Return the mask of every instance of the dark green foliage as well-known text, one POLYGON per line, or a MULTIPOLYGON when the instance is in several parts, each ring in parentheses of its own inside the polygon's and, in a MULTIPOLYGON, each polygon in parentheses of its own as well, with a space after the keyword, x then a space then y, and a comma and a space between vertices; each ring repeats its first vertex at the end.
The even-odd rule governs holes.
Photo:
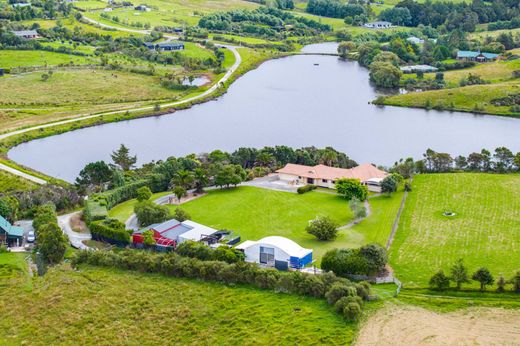
POLYGON ((498 280, 496 281, 497 289, 496 291, 499 293, 501 293, 505 292, 505 288, 507 284, 507 282, 503 276, 500 276, 498 280))
POLYGON ((297 193, 299 194, 303 194, 307 192, 309 192, 316 189, 317 187, 316 185, 308 184, 309 185, 302 186, 297 188, 297 193))
POLYGON ((487 268, 483 267, 481 267, 472 275, 472 279, 480 283, 480 291, 484 291, 486 285, 490 285, 494 283, 494 278, 493 276, 487 268))
POLYGON ((185 211, 185 210, 180 208, 176 208, 173 215, 173 218, 180 222, 191 219, 191 218, 190 214, 185 211))
POLYGON ((515 274, 510 280, 510 282, 513 286, 513 291, 517 293, 520 293, 520 270, 515 273, 515 274))
POLYGON ((370 66, 370 80, 374 82, 376 86, 386 88, 395 88, 399 86, 400 79, 402 75, 402 71, 389 62, 382 62, 374 61, 370 66))
POLYGON ((377 244, 369 244, 358 249, 334 249, 326 252, 322 259, 321 266, 323 270, 334 272, 337 276, 360 275, 375 275, 383 271, 387 262, 387 257, 386 250, 377 244))
POLYGON ((355 197, 356 198, 361 201, 365 201, 368 195, 368 190, 366 186, 361 184, 361 182, 357 179, 342 178, 335 181, 335 185, 337 193, 346 199, 349 200, 355 197))
POLYGON ((356 4, 352 4, 343 2, 338 0, 309 0, 307 4, 306 11, 313 14, 327 17, 338 18, 353 17, 366 14, 366 10, 364 6, 356 4))
POLYGON ((98 161, 91 163, 87 164, 81 171, 78 178, 76 179, 76 183, 79 187, 90 190, 99 191, 103 189, 103 186, 111 181, 113 173, 109 166, 103 161, 98 161))
POLYGON ((15 197, 11 196, 2 196, 4 197, 0 197, 0 215, 10 222, 12 223, 16 221, 18 216, 19 206, 19 202, 15 197))
POLYGON ((100 202, 92 200, 88 200, 85 202, 85 206, 83 214, 87 223, 98 220, 102 220, 106 218, 108 216, 108 212, 106 207, 105 206, 100 204, 100 202))
POLYGON ((55 206, 52 204, 45 204, 40 206, 36 210, 35 215, 33 219, 33 226, 37 234, 42 227, 47 224, 52 223, 56 223, 57 219, 55 206))
POLYGON ((139 202, 141 202, 145 200, 149 200, 151 198, 152 194, 152 192, 148 186, 142 186, 136 190, 136 197, 139 202))
POLYGON ((130 243, 130 236, 128 232, 125 228, 125 224, 124 224, 116 219, 106 218, 108 219, 100 220, 89 223, 89 229, 92 235, 93 239, 103 241, 113 241, 121 243, 126 244, 130 243))
POLYGON ((330 288, 327 292, 325 296, 329 304, 334 304, 342 298, 348 296, 355 296, 356 292, 355 288, 348 284, 340 282, 335 282, 330 288))
POLYGON ((338 229, 338 224, 328 217, 326 216, 320 216, 315 219, 310 221, 308 226, 306 228, 307 233, 314 235, 318 240, 325 241, 332 240, 337 237, 338 229))
POLYGON ((389 195, 394 192, 396 192, 399 186, 403 181, 404 180, 402 176, 401 175, 397 173, 393 173, 386 177, 385 177, 381 183, 381 192, 389 195))
POLYGON ((164 206, 158 205, 148 200, 139 203, 134 207, 134 211, 136 215, 140 225, 144 227, 156 223, 161 223, 169 219, 171 216, 168 208, 164 206))
POLYGON ((450 283, 450 279, 446 276, 442 270, 440 270, 440 271, 436 273, 431 277, 429 282, 430 288, 441 291, 445 290, 449 287, 450 283))
POLYGON ((56 264, 62 261, 68 244, 67 239, 58 225, 55 221, 43 225, 39 228, 37 233, 38 235, 37 248, 42 256, 46 263, 52 264, 56 264))
POLYGON ((469 276, 466 268, 463 262, 463 259, 459 259, 451 268, 450 270, 451 276, 451 280, 455 282, 456 284, 456 288, 460 290, 462 284, 465 283, 469 283, 469 276))
POLYGON ((177 246, 176 251, 179 255, 187 257, 196 258, 200 260, 207 261, 223 261, 229 263, 234 263, 244 261, 245 257, 244 253, 240 251, 230 247, 226 246, 220 246, 215 249, 213 249, 203 243, 191 241, 185 241, 177 246))

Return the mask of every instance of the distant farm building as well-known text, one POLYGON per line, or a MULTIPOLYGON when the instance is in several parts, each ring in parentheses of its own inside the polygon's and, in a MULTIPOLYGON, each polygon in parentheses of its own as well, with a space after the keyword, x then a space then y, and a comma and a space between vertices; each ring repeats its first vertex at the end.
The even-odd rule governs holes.
POLYGON ((426 65, 409 65, 411 66, 406 66, 400 67, 400 70, 404 73, 416 73, 418 72, 429 73, 438 71, 438 68, 432 66, 426 65))
POLYGON ((385 21, 375 21, 377 22, 372 22, 364 24, 363 26, 367 28, 376 29, 385 29, 393 27, 392 23, 385 21))
POLYGON ((342 178, 352 178, 360 180, 362 184, 366 185, 370 191, 381 192, 380 182, 389 174, 379 169, 371 164, 363 164, 353 168, 349 169, 340 168, 323 165, 309 166, 293 164, 287 164, 286 166, 276 171, 279 179, 295 185, 301 185, 312 184, 320 187, 331 188, 335 188, 336 180, 342 178))
POLYGON ((148 12, 151 11, 151 8, 150 8, 145 5, 139 5, 134 8, 134 9, 140 11, 148 12))
POLYGON ((0 244, 5 244, 8 246, 21 246, 23 242, 23 238, 24 232, 23 228, 13 225, 8 221, 0 215, 0 244))
POLYGON ((132 236, 132 241, 135 246, 139 247, 143 246, 144 238, 143 233, 150 230, 153 232, 153 236, 158 250, 164 250, 176 248, 176 245, 188 240, 195 241, 204 241, 211 242, 207 240, 220 232, 215 229, 187 220, 182 222, 172 219, 159 224, 154 224, 133 233, 132 236))
POLYGON ((312 249, 306 249, 289 239, 278 236, 269 236, 256 241, 246 241, 236 247, 236 249, 243 251, 246 257, 245 260, 248 262, 258 263, 268 267, 274 267, 280 270, 288 270, 289 268, 298 269, 302 268, 308 264, 312 263, 312 249))
POLYGON ((173 51, 184 50, 185 48, 184 43, 180 42, 165 42, 161 43, 145 42, 144 45, 146 47, 150 50, 165 51, 173 51))
POLYGON ((410 36, 412 37, 408 37, 406 40, 411 43, 416 44, 424 44, 425 41, 422 39, 415 36, 410 36))
POLYGON ((466 61, 485 62, 493 61, 497 60, 500 55, 499 54, 491 53, 476 51, 458 51, 457 54, 457 59, 466 61))
POLYGON ((35 39, 40 37, 37 31, 35 30, 24 30, 20 31, 11 31, 15 36, 26 39, 35 39))

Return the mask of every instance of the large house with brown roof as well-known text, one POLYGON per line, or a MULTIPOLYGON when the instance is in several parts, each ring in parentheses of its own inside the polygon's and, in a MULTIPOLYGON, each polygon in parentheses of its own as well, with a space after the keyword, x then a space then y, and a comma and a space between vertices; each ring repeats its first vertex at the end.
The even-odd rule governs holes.
POLYGON ((335 188, 335 183, 337 179, 344 178, 352 178, 359 179, 362 183, 368 187, 369 191, 381 192, 380 182, 389 174, 379 169, 371 164, 362 164, 356 167, 349 169, 340 168, 323 165, 309 166, 294 164, 289 164, 284 167, 276 171, 280 180, 286 181, 291 184, 300 185, 312 184, 318 186, 328 188, 335 188))

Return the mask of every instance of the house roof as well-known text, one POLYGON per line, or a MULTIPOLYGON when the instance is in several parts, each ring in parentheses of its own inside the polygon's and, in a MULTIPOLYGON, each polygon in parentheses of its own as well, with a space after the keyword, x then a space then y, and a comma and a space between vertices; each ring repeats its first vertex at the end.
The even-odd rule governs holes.
POLYGON ((141 234, 150 229, 160 234, 160 239, 167 239, 175 241, 179 239, 199 241, 202 235, 211 235, 218 231, 218 230, 199 224, 193 221, 188 220, 181 222, 175 219, 171 219, 159 224, 154 224, 134 232, 133 235, 141 234))
POLYGON ((24 232, 23 228, 16 226, 11 225, 11 223, 5 219, 5 218, 0 215, 0 229, 4 230, 8 235, 13 236, 19 237, 23 237, 24 232))
POLYGON ((163 43, 158 43, 157 46, 161 48, 168 47, 176 47, 183 46, 183 43, 177 42, 161 42, 163 43))
POLYGON ((425 71, 423 72, 432 71, 436 71, 439 69, 437 68, 432 66, 426 65, 409 65, 411 66, 406 66, 400 67, 401 70, 406 72, 417 71, 425 71))
POLYGON ((480 55, 481 55, 488 59, 493 59, 498 57, 500 55, 499 54, 483 52, 475 51, 463 51, 459 50, 457 53, 457 57, 460 58, 474 58, 480 55))
POLYGON ((358 179, 362 182, 366 181, 372 178, 384 178, 387 174, 387 173, 377 168, 371 164, 365 163, 353 168, 347 169, 327 166, 322 164, 315 166, 309 166, 294 164, 288 164, 284 167, 276 171, 278 173, 301 176, 301 177, 333 180, 341 178, 354 178, 358 179))
POLYGON ((422 39, 415 36, 412 36, 407 38, 407 41, 417 44, 423 44, 425 41, 422 39))
POLYGON ((182 223, 184 227, 191 228, 187 231, 179 235, 179 238, 182 238, 184 240, 188 240, 199 241, 203 235, 211 235, 219 231, 212 228, 195 222, 190 220, 187 220, 182 223))
POLYGON ((276 247, 287 253, 289 256, 294 257, 302 258, 312 251, 312 249, 307 249, 302 247, 295 242, 287 238, 279 236, 270 236, 261 239, 257 241, 246 241, 235 248, 243 250, 252 246, 257 245, 263 246, 263 245, 276 247))

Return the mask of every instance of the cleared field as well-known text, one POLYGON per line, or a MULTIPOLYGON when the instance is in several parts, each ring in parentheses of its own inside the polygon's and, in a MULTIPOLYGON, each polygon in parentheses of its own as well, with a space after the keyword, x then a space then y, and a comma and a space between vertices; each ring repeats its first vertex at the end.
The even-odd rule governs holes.
POLYGON ((509 278, 515 270, 520 269, 520 194, 520 175, 511 175, 459 173, 457 174, 439 174, 417 175, 413 182, 413 191, 409 194, 394 241, 390 249, 390 262, 398 277, 408 287, 426 287, 431 275, 439 269, 448 272, 451 265, 459 258, 464 259, 470 273, 482 266, 486 266, 497 277, 501 274, 509 278), (448 210, 457 214, 453 217, 447 217, 442 214, 448 210))
POLYGON ((15 304, 0 304, 0 338, 10 344, 28 343, 32 345, 73 344, 80 340, 84 344, 107 345, 142 345, 165 344, 191 345, 198 344, 216 345, 271 344, 312 344, 343 345, 351 343, 356 326, 347 323, 323 300, 281 294, 244 287, 230 287, 218 284, 139 273, 87 267, 75 272, 64 266, 50 270, 44 277, 35 279, 30 293, 22 290, 13 283, 2 292, 4 297, 9 296, 15 304))
MULTIPOLYGON (((105 36, 107 35, 116 38, 120 37, 139 36, 139 34, 129 32, 113 30, 104 29, 93 25, 87 24, 80 22, 73 18, 60 19, 62 25, 66 28, 73 31, 77 28, 81 31, 88 33, 93 33, 105 36)), ((37 23, 43 28, 49 29, 56 26, 57 22, 56 20, 50 20, 37 19, 33 20, 27 20, 20 22, 27 26, 37 23)))
MULTIPOLYGON (((29 270, 28 265, 25 259, 26 254, 22 253, 0 253, 0 290, 10 287, 13 282, 15 282, 18 289, 30 289, 31 283, 28 272, 29 270)), ((9 304, 0 304, 0 306, 5 306, 9 304)))
POLYGON ((94 64, 98 62, 98 59, 93 58, 53 52, 29 50, 0 50, 0 63, 3 68, 8 68, 32 66, 51 66, 72 64, 77 65, 94 64))
POLYGON ((149 12, 137 11, 132 8, 125 8, 115 9, 109 13, 111 17, 116 15, 120 19, 119 23, 102 18, 100 15, 103 11, 98 11, 86 13, 84 15, 97 21, 117 27, 130 27, 130 25, 123 23, 141 22, 142 24, 149 23, 152 27, 161 25, 174 26, 176 25, 181 26, 185 24, 190 25, 196 25, 201 17, 205 14, 217 11, 222 11, 240 8, 255 8, 259 5, 251 2, 236 0, 149 0, 144 3, 152 9, 149 12))
POLYGON ((27 180, 6 172, 0 169, 0 193, 4 193, 8 192, 29 190, 37 187, 37 185, 27 180))
POLYGON ((414 92, 394 96, 386 98, 384 103, 387 105, 407 107, 416 107, 421 108, 436 107, 453 110, 471 112, 516 116, 520 116, 520 113, 514 113, 510 110, 510 106, 496 106, 490 103, 491 99, 506 97, 512 94, 516 94, 520 92, 520 84, 517 79, 512 81, 492 84, 479 85, 421 92, 414 92))
POLYGON ((78 70, 58 70, 46 81, 42 80, 42 71, 6 78, 0 79, 0 93, 2 97, 0 105, 0 120, 5 129, 20 127, 26 125, 44 122, 73 115, 84 114, 99 111, 127 108, 147 103, 174 99, 180 97, 184 93, 166 89, 160 86, 158 77, 129 73, 125 72, 94 69, 80 69, 78 70), (27 88, 28 84, 32 88, 27 88))
POLYGON ((356 340, 356 345, 491 345, 512 345, 517 343, 520 332, 520 311, 512 310, 484 308, 475 308, 449 313, 439 313, 413 306, 388 304, 385 308, 378 311, 364 323, 356 340))
POLYGON ((79 0, 81 1, 76 1, 73 3, 74 7, 79 9, 86 10, 102 9, 106 7, 108 3, 101 1, 95 0, 91 0, 83 1, 79 0))

